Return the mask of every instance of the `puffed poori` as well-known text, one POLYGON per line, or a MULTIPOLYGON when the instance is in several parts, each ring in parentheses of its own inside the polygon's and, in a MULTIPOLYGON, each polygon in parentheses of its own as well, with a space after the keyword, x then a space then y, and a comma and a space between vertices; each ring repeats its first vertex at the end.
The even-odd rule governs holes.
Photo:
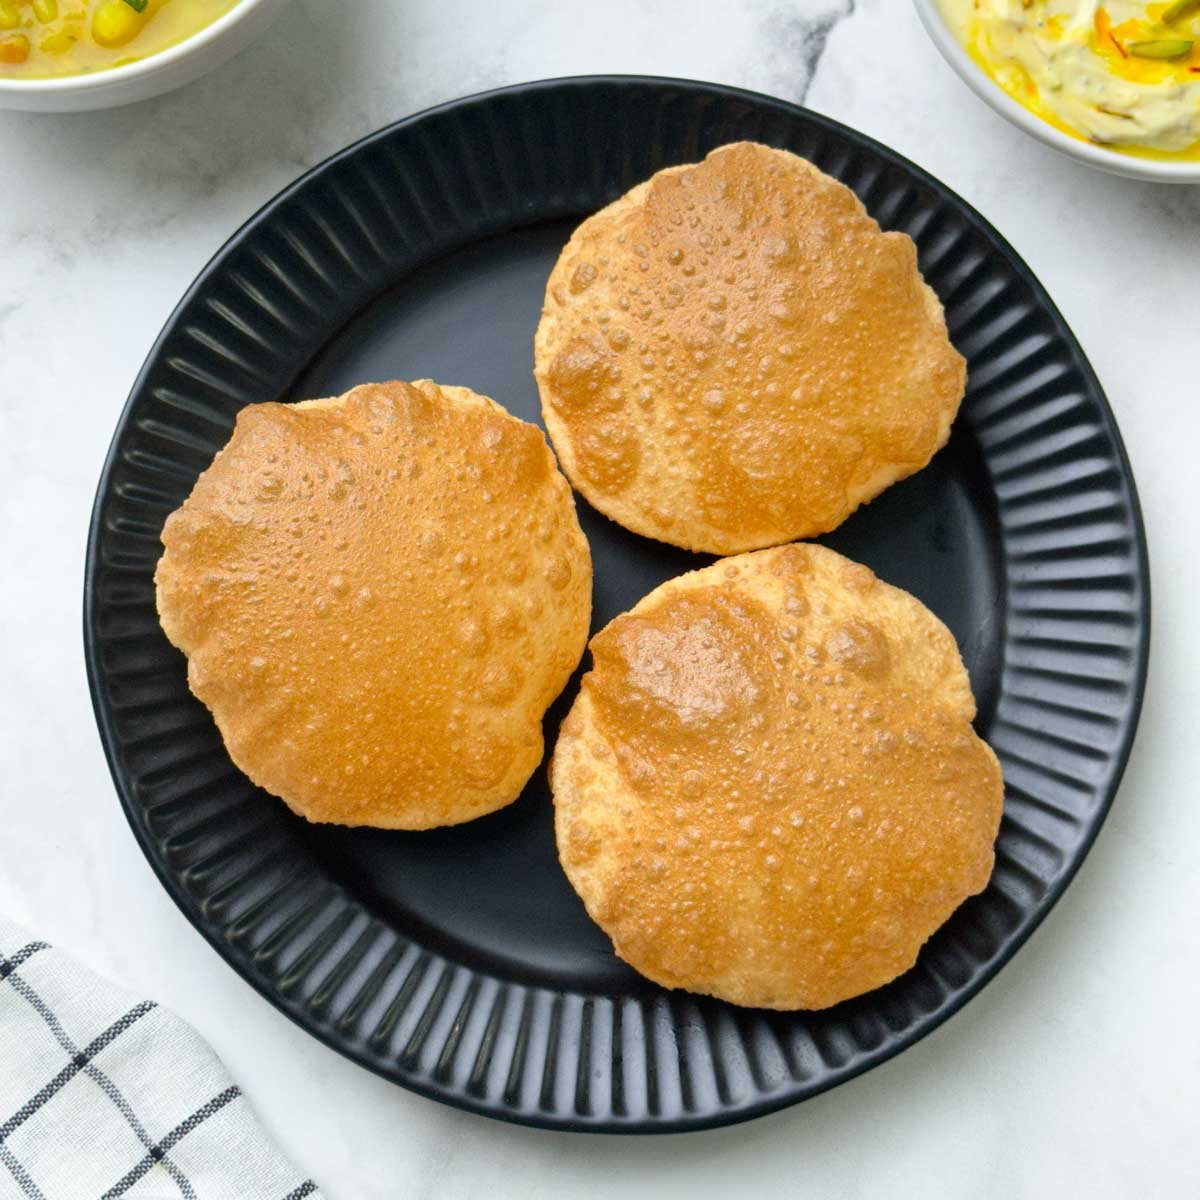
POLYGON ((535 340, 535 370, 547 430, 567 477, 595 508, 635 532, 691 549, 727 554, 828 532, 891 484, 923 467, 945 442, 965 389, 965 363, 949 342, 942 307, 918 271, 915 247, 908 235, 882 232, 851 190, 792 153, 746 142, 719 147, 698 164, 664 169, 579 225, 552 271, 535 340))
POLYGON ((971 728, 976 705, 952 634, 915 597, 877 580, 870 570, 817 545, 797 544, 731 558, 669 581, 610 623, 591 643, 594 663, 560 732, 551 766, 559 856, 571 882, 621 958, 660 985, 712 995, 736 1004, 779 1009, 820 1009, 883 985, 911 966, 921 945, 966 897, 983 889, 991 873, 1003 791, 997 758, 971 728))
POLYGON ((234 434, 166 525, 156 579, 159 618, 169 639, 187 655, 189 688, 212 712, 231 757, 245 774, 310 821, 414 829, 464 822, 513 802, 543 756, 541 718, 577 664, 586 643, 591 603, 591 560, 569 490, 540 431, 468 389, 421 382, 366 384, 334 399, 252 405, 239 413, 234 434))

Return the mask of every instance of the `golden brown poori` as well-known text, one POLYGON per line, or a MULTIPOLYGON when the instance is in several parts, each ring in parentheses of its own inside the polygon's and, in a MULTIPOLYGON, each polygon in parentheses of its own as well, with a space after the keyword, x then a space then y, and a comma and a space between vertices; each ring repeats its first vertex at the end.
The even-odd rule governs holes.
POLYGON ((591 561, 569 490, 541 433, 484 396, 427 381, 362 385, 334 399, 253 405, 240 411, 233 435, 165 526, 156 582, 159 617, 169 639, 188 656, 188 685, 212 712, 232 759, 251 779, 312 821, 412 829, 459 823, 500 808, 516 798, 543 755, 542 716, 581 658, 591 615, 591 561))
POLYGON ((903 233, 882 232, 852 191, 794 154, 743 141, 716 149, 700 163, 663 170, 578 226, 551 274, 535 342, 535 370, 547 430, 568 478, 593 506, 632 531, 687 548, 725 555, 831 531, 861 504, 923 466, 944 443, 964 392, 965 363, 950 343, 941 306, 920 275, 913 241, 903 233))
POLYGON ((976 705, 952 634, 915 597, 879 581, 869 569, 817 545, 796 544, 727 559, 664 583, 592 639, 593 666, 560 732, 550 768, 560 860, 593 919, 610 935, 618 955, 660 985, 712 995, 736 1004, 779 1009, 820 1009, 883 985, 911 966, 921 945, 966 897, 984 888, 991 873, 1003 793, 999 762, 971 728, 976 705))

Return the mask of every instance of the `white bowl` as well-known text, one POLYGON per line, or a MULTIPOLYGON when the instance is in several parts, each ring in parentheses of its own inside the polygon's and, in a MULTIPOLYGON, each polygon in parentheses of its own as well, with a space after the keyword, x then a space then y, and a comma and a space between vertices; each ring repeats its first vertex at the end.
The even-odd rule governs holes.
POLYGON ((85 74, 39 79, 0 78, 0 108, 47 112, 79 111, 111 107, 146 99, 184 85, 222 64, 260 35, 290 0, 241 0, 231 10, 206 27, 176 45, 131 64, 85 74))
POLYGON ((1138 179, 1164 183, 1200 183, 1200 162, 1145 159, 1116 152, 1069 136, 1042 120, 1013 99, 987 75, 969 55, 955 34, 947 25, 936 0, 913 0, 926 31, 942 55, 969 87, 994 110, 1028 134, 1058 151, 1078 161, 1107 172, 1138 179))

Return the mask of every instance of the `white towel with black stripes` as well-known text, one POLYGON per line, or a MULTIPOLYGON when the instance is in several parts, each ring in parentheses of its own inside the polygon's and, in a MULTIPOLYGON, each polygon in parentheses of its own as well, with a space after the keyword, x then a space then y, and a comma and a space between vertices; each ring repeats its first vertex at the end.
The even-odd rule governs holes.
POLYGON ((298 1200, 321 1197, 316 1185, 296 1170, 269 1141, 241 1092, 206 1042, 180 1018, 115 986, 0 916, 0 1200, 298 1200))

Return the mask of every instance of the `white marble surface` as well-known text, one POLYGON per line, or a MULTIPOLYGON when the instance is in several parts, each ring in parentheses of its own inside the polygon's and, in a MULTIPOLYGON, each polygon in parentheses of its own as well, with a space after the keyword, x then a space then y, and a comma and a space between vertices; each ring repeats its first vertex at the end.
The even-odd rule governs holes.
POLYGON ((481 3, 464 0, 298 0, 293 15, 258 49, 175 95, 116 112, 56 117, 0 113, 0 910, 180 1012, 212 1041, 284 1147, 338 1200, 415 1197, 767 1196, 1188 1197, 1200 1194, 1200 1038, 1197 1034, 1200 809, 1200 741, 1194 734, 1200 651, 1192 623, 1200 594, 1200 486, 1195 460, 1200 414, 1200 188, 1172 190, 1103 177, 1035 145, 982 106, 936 57, 905 0, 729 2, 481 3), (710 78, 798 99, 874 135, 933 171, 993 219, 1045 282, 1084 344, 1115 408, 1139 480, 1155 572, 1153 664, 1141 731, 1119 800, 1089 860, 1057 909, 1000 978, 938 1033, 871 1074, 791 1111, 736 1128, 679 1139, 596 1139, 509 1127, 438 1106, 379 1080, 308 1038, 239 980, 179 915, 140 856, 115 800, 90 713, 80 646, 80 590, 86 526, 96 478, 125 394, 158 328, 192 277, 231 230, 294 175, 361 134, 431 103, 506 82, 578 72, 642 72, 710 78))

